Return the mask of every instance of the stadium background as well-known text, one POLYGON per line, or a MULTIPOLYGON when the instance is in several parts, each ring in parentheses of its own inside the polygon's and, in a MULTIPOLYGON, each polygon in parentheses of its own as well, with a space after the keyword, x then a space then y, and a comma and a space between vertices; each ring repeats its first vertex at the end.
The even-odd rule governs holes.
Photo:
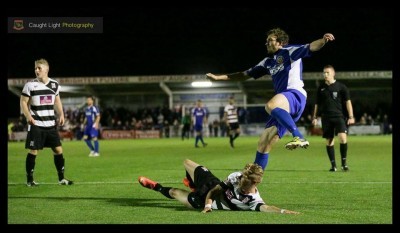
MULTIPOLYGON (((142 8, 126 10, 114 8, 105 10, 77 9, 73 16, 103 16, 103 34, 8 34, 8 79, 29 79, 34 77, 33 60, 42 57, 49 60, 51 67, 49 76, 56 79, 65 78, 77 78, 142 77, 142 83, 127 84, 99 85, 95 83, 78 84, 69 88, 66 84, 62 96, 65 107, 83 106, 85 95, 95 95, 102 109, 122 107, 132 111, 142 108, 173 108, 181 103, 175 100, 171 103, 165 90, 161 87, 159 82, 146 82, 146 77, 155 76, 187 76, 201 78, 206 72, 225 73, 245 70, 262 60, 266 56, 265 41, 265 31, 278 25, 289 33, 291 43, 307 43, 320 37, 326 32, 332 32, 337 39, 309 58, 304 59, 305 87, 309 95, 304 117, 311 113, 314 102, 315 90, 322 78, 319 74, 325 64, 331 64, 336 68, 339 80, 347 84, 351 91, 355 115, 358 120, 365 112, 374 118, 378 115, 388 114, 391 121, 392 91, 392 31, 391 11, 386 9, 291 9, 215 8, 201 9, 179 8, 160 9, 142 8), (377 71, 386 73, 383 78, 373 73, 377 71), (350 71, 358 77, 346 75, 350 71)), ((222 84, 217 88, 199 91, 192 88, 187 81, 171 83, 165 82, 170 90, 181 92, 181 102, 188 102, 200 98, 205 99, 206 106, 213 108, 214 116, 218 115, 218 109, 226 103, 226 98, 234 94, 240 107, 244 107, 242 94, 246 93, 246 108, 251 116, 249 122, 263 122, 264 116, 263 105, 273 94, 271 82, 267 77, 266 81, 227 84, 222 84)), ((22 85, 11 87, 8 83, 8 118, 17 118, 19 114, 19 95, 22 85)), ((60 10, 54 10, 50 14, 38 9, 31 11, 42 16, 56 15, 67 16, 60 10)), ((17 9, 8 9, 10 15, 16 15, 17 9)))

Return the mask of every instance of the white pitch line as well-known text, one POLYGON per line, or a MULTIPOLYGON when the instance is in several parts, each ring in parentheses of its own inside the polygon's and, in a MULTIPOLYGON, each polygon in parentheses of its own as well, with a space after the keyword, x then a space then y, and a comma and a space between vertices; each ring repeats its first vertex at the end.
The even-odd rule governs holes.
MULTIPOLYGON (((335 181, 328 182, 328 181, 315 182, 303 181, 294 181, 290 182, 268 182, 263 184, 392 184, 392 181, 355 181, 351 182, 335 181)), ((95 182, 97 181, 91 182, 81 182, 77 181, 73 184, 80 185, 87 185, 108 184, 138 184, 138 181, 120 181, 114 182, 116 181, 110 182, 95 182)), ((162 181, 158 183, 173 184, 182 184, 181 182, 162 181)), ((39 185, 59 185, 58 183, 54 183, 38 182, 39 185)), ((8 185, 25 185, 25 183, 9 182, 8 181, 8 185)))
POLYGON ((330 182, 326 181, 324 182, 269 182, 269 184, 392 184, 392 182, 390 181, 358 181, 352 182, 334 181, 330 182))

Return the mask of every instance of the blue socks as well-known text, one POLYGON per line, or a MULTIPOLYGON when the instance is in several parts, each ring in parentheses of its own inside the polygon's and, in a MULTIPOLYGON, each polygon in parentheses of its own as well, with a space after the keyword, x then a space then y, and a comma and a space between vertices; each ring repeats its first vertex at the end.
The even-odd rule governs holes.
POLYGON ((256 156, 254 163, 255 163, 259 165, 263 168, 264 171, 267 165, 268 161, 269 153, 265 153, 265 154, 262 153, 257 151, 256 156))
POLYGON ((293 137, 295 137, 304 138, 304 137, 299 131, 295 123, 292 118, 288 112, 281 108, 276 108, 271 111, 271 116, 275 119, 288 130, 292 133, 293 137))
POLYGON ((98 140, 94 140, 94 147, 92 144, 91 140, 88 139, 86 140, 85 141, 87 145, 91 151, 95 151, 97 154, 99 151, 99 144, 98 140))
POLYGON ((91 140, 87 140, 89 139, 85 140, 84 140, 91 151, 94 151, 94 148, 91 142, 91 140))
POLYGON ((98 153, 99 151, 99 144, 98 140, 94 140, 94 151, 98 153))

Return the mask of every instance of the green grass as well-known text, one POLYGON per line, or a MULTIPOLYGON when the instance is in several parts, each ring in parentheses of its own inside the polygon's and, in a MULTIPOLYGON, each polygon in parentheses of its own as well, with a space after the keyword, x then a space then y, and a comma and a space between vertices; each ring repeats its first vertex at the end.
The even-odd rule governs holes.
MULTIPOLYGON (((291 139, 287 136, 277 143, 271 153, 263 181, 259 186, 260 193, 267 204, 301 212, 301 215, 287 215, 252 212, 214 211, 209 214, 202 214, 196 210, 188 209, 175 200, 167 199, 159 193, 141 187, 137 180, 138 176, 144 175, 157 181, 166 186, 185 188, 182 182, 184 176, 183 161, 186 157, 206 166, 217 176, 222 179, 232 172, 241 169, 246 163, 254 161, 258 137, 240 137, 235 141, 236 149, 231 149, 227 138, 205 138, 209 146, 205 148, 194 148, 194 139, 182 141, 178 138, 162 139, 116 140, 100 141, 101 156, 97 158, 88 157, 89 150, 83 141, 63 141, 64 156, 66 160, 66 177, 76 182, 71 186, 61 186, 57 184, 57 176, 51 152, 48 148, 40 152, 36 160, 35 180, 42 185, 35 187, 26 187, 25 160, 27 152, 22 142, 8 142, 8 224, 15 224, 208 224, 212 223, 227 224, 392 224, 392 136, 349 136, 348 164, 351 172, 328 172, 330 164, 326 154, 325 140, 320 137, 307 137, 311 145, 308 149, 285 150, 283 144, 291 139)), ((336 160, 340 168, 339 144, 336 140, 336 160)))

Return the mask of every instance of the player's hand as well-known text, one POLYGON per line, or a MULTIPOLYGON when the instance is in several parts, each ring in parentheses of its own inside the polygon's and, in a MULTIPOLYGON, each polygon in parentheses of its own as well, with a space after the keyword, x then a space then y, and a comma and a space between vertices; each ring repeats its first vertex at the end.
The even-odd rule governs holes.
POLYGON ((299 212, 288 210, 284 210, 283 214, 294 214, 297 215, 301 213, 299 212))
POLYGON ((332 41, 336 39, 334 38, 333 34, 329 33, 325 33, 327 34, 324 34, 323 38, 325 41, 326 44, 328 41, 332 41))
POLYGON ((313 119, 312 121, 312 125, 316 126, 318 122, 317 119, 313 119))
POLYGON ((35 121, 31 116, 30 119, 27 120, 27 123, 31 125, 35 125, 35 121))
POLYGON ((215 80, 215 75, 211 73, 207 73, 206 75, 206 79, 211 80, 215 80))
POLYGON ((355 123, 355 119, 353 118, 349 118, 347 121, 347 125, 350 125, 355 123))
POLYGON ((26 120, 27 124, 31 125, 35 125, 35 121, 33 117, 29 114, 27 118, 26 116, 26 120))
POLYGON ((202 211, 201 213, 207 213, 212 212, 212 209, 207 207, 205 207, 202 211))
POLYGON ((59 117, 59 125, 62 126, 64 125, 64 120, 65 122, 64 117, 63 115, 59 117))

